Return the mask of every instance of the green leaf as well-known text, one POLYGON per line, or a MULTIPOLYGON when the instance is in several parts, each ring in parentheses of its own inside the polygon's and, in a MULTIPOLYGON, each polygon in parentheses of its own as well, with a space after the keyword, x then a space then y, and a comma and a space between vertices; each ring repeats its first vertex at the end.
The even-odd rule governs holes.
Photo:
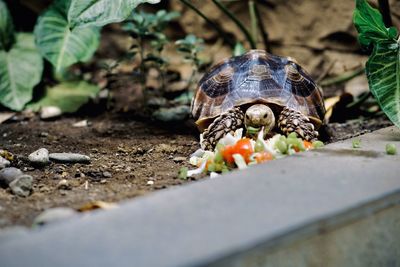
POLYGON ((374 47, 373 52, 366 64, 366 70, 370 89, 382 109, 392 122, 398 127, 400 127, 400 48, 398 42, 393 42, 387 41, 378 43, 374 47))
POLYGON ((367 46, 371 44, 375 44, 381 41, 394 40, 397 36, 397 29, 393 27, 389 28, 386 28, 381 14, 378 10, 371 7, 366 0, 356 0, 356 8, 353 15, 353 21, 359 33, 359 41, 362 45, 367 46))
POLYGON ((103 26, 110 23, 120 22, 126 19, 132 12, 136 6, 142 3, 149 3, 154 4, 160 2, 160 0, 72 0, 70 8, 68 14, 68 20, 72 27, 93 26, 103 26))
POLYGON ((64 113, 71 113, 75 112, 84 104, 88 102, 90 98, 95 97, 100 90, 98 86, 88 83, 84 81, 79 81, 77 82, 65 82, 57 85, 51 88, 47 88, 44 97, 37 102, 29 104, 28 107, 35 111, 39 110, 41 107, 56 106, 60 108, 64 113))
POLYGON ((0 1, 0 50, 9 50, 15 41, 14 27, 13 24, 12 19, 6 4, 1 0, 0 1))
POLYGON ((33 35, 25 33, 20 33, 16 35, 16 42, 9 51, 0 51, 0 100, 1 104, 11 109, 19 111, 23 109, 26 103, 31 100, 34 86, 40 82, 43 69, 43 61, 35 46, 33 35))
POLYGON ((90 27, 72 30, 67 20, 67 11, 69 6, 70 0, 57 0, 51 7, 40 16, 34 30, 37 45, 42 56, 52 63, 57 72, 75 63, 89 60, 96 50, 99 44, 99 29, 96 27, 90 27))

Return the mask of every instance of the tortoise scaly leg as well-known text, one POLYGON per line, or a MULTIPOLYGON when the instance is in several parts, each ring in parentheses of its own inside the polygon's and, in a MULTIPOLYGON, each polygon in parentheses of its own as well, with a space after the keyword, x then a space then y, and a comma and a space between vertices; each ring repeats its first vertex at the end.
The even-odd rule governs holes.
POLYGON ((305 140, 309 141, 314 140, 318 138, 319 134, 315 129, 313 124, 311 123, 309 118, 300 112, 289 108, 285 107, 282 111, 279 117, 278 122, 278 127, 285 135, 289 135, 291 132, 295 132, 298 136, 305 140))
POLYGON ((207 150, 213 150, 217 144, 219 140, 229 133, 233 134, 239 128, 243 127, 244 115, 243 111, 238 108, 232 108, 215 119, 203 133, 203 137, 201 141, 201 145, 202 149, 207 150))

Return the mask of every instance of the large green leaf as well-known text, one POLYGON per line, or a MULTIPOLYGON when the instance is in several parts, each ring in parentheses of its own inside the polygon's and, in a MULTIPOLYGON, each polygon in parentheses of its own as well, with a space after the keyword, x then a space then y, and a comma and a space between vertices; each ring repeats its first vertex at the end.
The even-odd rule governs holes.
POLYGON ((7 7, 5 3, 1 0, 0 1, 0 50, 9 50, 14 42, 15 38, 14 29, 11 16, 7 7))
POLYGON ((9 51, 0 51, 0 101, 2 105, 14 110, 22 110, 26 103, 30 101, 32 97, 32 92, 35 85, 40 81, 43 69, 43 61, 34 44, 34 38, 32 34, 20 33, 16 35, 16 42, 9 51))
POLYGON ((126 19, 132 12, 136 6, 142 3, 152 3, 152 4, 160 2, 160 0, 71 0, 71 5, 69 9, 68 16, 68 20, 72 27, 91 26, 103 26, 110 23, 120 22, 126 19))
POLYGON ((373 52, 366 65, 366 68, 369 85, 371 91, 377 100, 381 108, 393 123, 398 127, 400 127, 400 50, 399 43, 395 42, 380 42, 375 45, 373 52))
POLYGON ((79 81, 75 82, 65 82, 57 85, 51 88, 47 88, 44 97, 37 102, 29 104, 28 107, 36 111, 42 107, 55 106, 59 107, 64 113, 71 113, 75 112, 84 104, 88 102, 91 97, 95 97, 100 90, 98 86, 88 83, 84 81, 79 81))
POLYGON ((391 39, 395 39, 397 35, 397 29, 393 27, 386 28, 381 14, 378 10, 371 7, 366 0, 356 0, 356 8, 353 15, 353 20, 356 27, 359 33, 359 40, 362 45, 367 46, 371 44, 376 44, 377 42, 390 40, 391 39))
POLYGON ((57 72, 75 63, 89 60, 96 50, 99 44, 99 31, 97 27, 89 27, 72 29, 67 20, 67 14, 70 2, 70 0, 58 0, 46 11, 40 16, 34 30, 37 45, 42 56, 51 62, 55 68, 57 72))

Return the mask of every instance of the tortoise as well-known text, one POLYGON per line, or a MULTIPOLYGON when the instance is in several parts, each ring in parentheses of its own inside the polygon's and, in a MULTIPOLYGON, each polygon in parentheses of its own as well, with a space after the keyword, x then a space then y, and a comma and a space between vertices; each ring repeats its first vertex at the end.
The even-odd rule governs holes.
POLYGON ((236 129, 245 128, 248 135, 254 136, 263 128, 265 137, 272 136, 273 133, 280 132, 287 135, 294 131, 300 137, 309 141, 317 139, 319 135, 317 131, 322 124, 325 113, 325 109, 321 90, 306 71, 293 59, 289 57, 283 57, 270 54, 263 50, 251 50, 243 55, 230 58, 215 65, 201 79, 192 101, 191 112, 199 130, 203 132, 201 140, 201 147, 208 150, 213 149, 221 138, 229 133, 234 133, 236 129))

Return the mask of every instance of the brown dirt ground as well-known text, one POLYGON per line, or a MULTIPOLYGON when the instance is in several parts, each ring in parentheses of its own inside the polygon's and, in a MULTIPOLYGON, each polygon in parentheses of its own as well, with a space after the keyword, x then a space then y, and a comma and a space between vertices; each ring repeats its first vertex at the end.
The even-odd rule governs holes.
MULTIPOLYGON (((13 153, 17 158, 12 164, 34 177, 33 194, 26 198, 18 197, 12 194, 9 189, 0 189, 0 228, 15 225, 31 225, 34 217, 47 208, 64 206, 78 208, 87 203, 99 200, 109 202, 116 202, 188 182, 177 178, 178 170, 183 166, 189 166, 187 160, 183 162, 175 162, 174 157, 187 157, 199 147, 195 132, 185 124, 165 125, 149 122, 143 122, 115 115, 103 115, 90 119, 91 126, 83 128, 73 128, 72 124, 83 118, 66 117, 53 121, 41 121, 37 118, 27 121, 7 123, 0 125, 0 148, 5 149, 13 153), (32 152, 41 147, 45 147, 51 152, 73 152, 82 153, 90 156, 93 161, 89 164, 52 164, 40 169, 35 169, 28 164, 26 158, 32 152), (70 186, 69 190, 56 188, 61 179, 66 179, 70 186), (112 178, 105 178, 102 172, 108 172, 112 173, 112 178), (154 185, 149 185, 147 181, 154 181, 154 185), (89 188, 84 188, 87 182, 89 188)), ((333 137, 332 141, 343 139, 389 125, 386 120, 372 120, 370 121, 355 121, 342 124, 331 124, 326 131, 333 137)))
POLYGON ((35 178, 32 196, 22 198, 12 195, 8 189, 0 189, 0 227, 9 226, 18 224, 30 225, 34 217, 42 211, 52 207, 67 206, 77 208, 89 202, 99 200, 112 202, 130 198, 153 191, 184 183, 184 180, 177 179, 177 174, 180 167, 186 165, 186 162, 174 162, 174 158, 179 156, 188 157, 198 146, 195 136, 179 125, 173 127, 169 130, 146 123, 130 120, 102 116, 91 120, 92 126, 83 128, 75 128, 70 125, 80 120, 76 118, 65 118, 48 122, 36 120, 11 123, 0 125, 0 147, 13 153, 17 158, 13 165, 20 168, 35 178), (26 157, 32 152, 41 147, 46 147, 50 152, 74 152, 81 153, 91 156, 92 163, 87 165, 77 164, 64 165, 54 163, 41 169, 33 169, 26 161, 26 157), (56 188, 61 179, 66 179, 72 187, 68 190, 56 188), (111 172, 112 178, 103 177, 103 172, 111 172), (149 180, 154 181, 153 185, 146 184, 149 180), (85 189, 86 181, 89 186, 85 189))

